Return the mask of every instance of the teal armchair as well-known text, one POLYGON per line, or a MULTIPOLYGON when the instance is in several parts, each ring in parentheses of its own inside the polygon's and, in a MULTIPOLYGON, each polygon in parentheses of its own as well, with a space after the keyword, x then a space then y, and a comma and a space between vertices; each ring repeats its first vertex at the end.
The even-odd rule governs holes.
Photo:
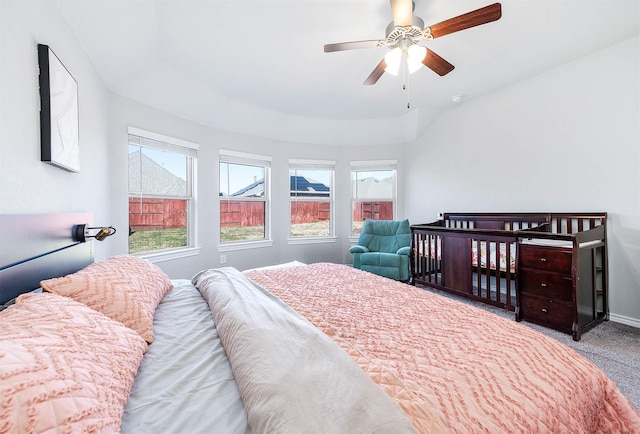
POLYGON ((353 254, 353 267, 399 281, 409 281, 409 260, 411 233, 409 220, 375 220, 367 219, 364 223, 357 245, 351 247, 349 251, 353 254))

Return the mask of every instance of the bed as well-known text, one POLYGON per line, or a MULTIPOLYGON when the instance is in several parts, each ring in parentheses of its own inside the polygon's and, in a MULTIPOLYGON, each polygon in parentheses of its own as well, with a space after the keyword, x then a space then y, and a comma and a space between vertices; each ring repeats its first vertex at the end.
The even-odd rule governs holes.
MULTIPOLYGON (((120 255, 87 265, 64 276, 29 267, 29 279, 38 274, 43 293, 27 291, 0 313, 0 432, 121 432, 125 433, 188 432, 227 433, 319 432, 330 433, 481 432, 640 432, 640 415, 601 370, 567 347, 520 324, 448 298, 343 265, 323 263, 305 265, 298 263, 241 272, 232 268, 206 269, 187 279, 169 280, 159 268, 135 256, 120 255)), ((5 304, 8 288, 3 272, 32 262, 28 261, 0 269, 0 301, 5 304)), ((45 256, 61 257, 87 245, 73 245, 45 256)))

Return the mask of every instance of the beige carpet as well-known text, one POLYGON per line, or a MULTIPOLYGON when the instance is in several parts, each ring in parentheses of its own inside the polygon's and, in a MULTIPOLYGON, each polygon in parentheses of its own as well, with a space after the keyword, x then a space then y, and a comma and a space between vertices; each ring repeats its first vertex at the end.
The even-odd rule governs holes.
MULTIPOLYGON (((587 332, 583 333, 580 341, 575 342, 570 335, 558 332, 548 328, 525 322, 521 323, 554 338, 575 350, 590 360, 604 371, 612 380, 616 382, 621 392, 626 395, 635 407, 640 411, 640 329, 610 321, 605 321, 587 332)), ((507 318, 514 319, 514 313, 430 288, 419 286, 424 289, 468 303, 507 318)))

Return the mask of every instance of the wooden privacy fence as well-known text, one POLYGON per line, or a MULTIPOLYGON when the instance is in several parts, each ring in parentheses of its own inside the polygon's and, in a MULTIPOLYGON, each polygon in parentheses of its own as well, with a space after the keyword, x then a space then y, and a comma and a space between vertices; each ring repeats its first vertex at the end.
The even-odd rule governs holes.
MULTIPOLYGON (((221 226, 259 226, 264 225, 264 202, 244 201, 221 201, 220 206, 220 218, 221 226)), ((330 219, 330 204, 326 202, 293 202, 291 205, 291 222, 295 224, 300 223, 311 223, 319 221, 325 221, 330 219)))
POLYGON ((330 220, 330 204, 327 202, 291 202, 291 223, 295 224, 302 223, 312 223, 320 221, 326 221, 330 220))
POLYGON ((186 228, 187 224, 187 201, 182 199, 131 198, 129 199, 129 221, 130 229, 135 231, 140 230, 157 230, 175 228, 186 228))
POLYGON ((224 227, 229 226, 260 226, 264 225, 264 216, 265 204, 264 202, 242 201, 234 201, 220 200, 220 225, 224 227))
POLYGON ((377 201, 373 202, 356 202, 353 206, 353 221, 362 221, 366 219, 385 220, 389 220, 393 219, 393 201, 377 201))
MULTIPOLYGON (((187 224, 187 200, 177 199, 129 198, 129 223, 132 230, 157 230, 173 228, 185 228, 187 224)), ((264 225, 264 202, 248 201, 220 201, 220 226, 259 226, 264 225)), ((302 223, 310 223, 330 220, 330 204, 326 202, 291 202, 291 222, 295 224, 302 223)), ((359 202, 354 205, 353 215, 354 221, 361 221, 368 218, 379 220, 386 220, 393 219, 393 202, 359 202)))

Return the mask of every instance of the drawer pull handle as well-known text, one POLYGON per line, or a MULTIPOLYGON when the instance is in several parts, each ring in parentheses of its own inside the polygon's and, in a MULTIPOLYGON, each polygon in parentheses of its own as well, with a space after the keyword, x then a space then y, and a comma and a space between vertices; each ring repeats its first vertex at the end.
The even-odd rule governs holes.
POLYGON ((543 308, 541 310, 543 313, 547 313, 549 311, 545 308, 543 308))
POLYGON ((541 285, 539 285, 543 288, 546 288, 547 286, 547 284, 545 283, 541 283, 541 285))
POLYGON ((541 263, 542 262, 546 262, 548 260, 545 258, 540 258, 541 263))

